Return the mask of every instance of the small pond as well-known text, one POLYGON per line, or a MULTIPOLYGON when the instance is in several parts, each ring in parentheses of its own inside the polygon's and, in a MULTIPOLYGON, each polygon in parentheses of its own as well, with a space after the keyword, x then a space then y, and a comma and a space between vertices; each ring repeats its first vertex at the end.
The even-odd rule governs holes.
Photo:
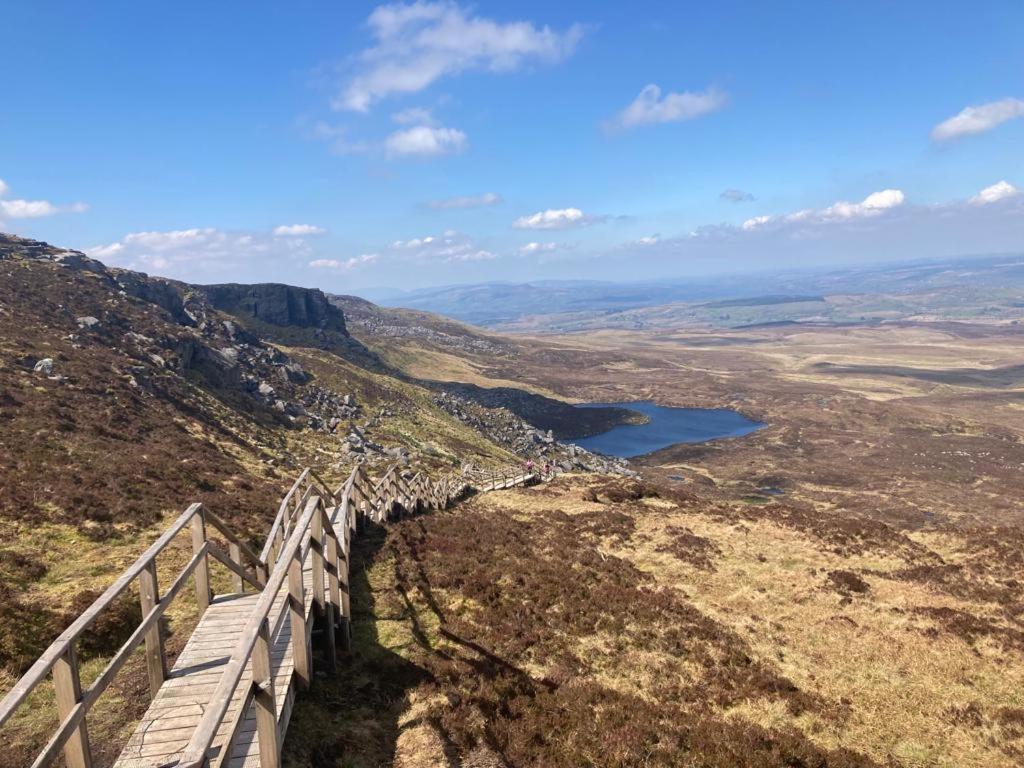
POLYGON ((648 423, 639 425, 619 425, 603 433, 571 441, 590 451, 628 458, 639 456, 679 443, 699 443, 721 438, 743 436, 760 429, 764 424, 754 421, 731 409, 713 409, 679 408, 661 406, 649 401, 583 404, 576 407, 582 408, 615 406, 640 412, 649 418, 648 423))

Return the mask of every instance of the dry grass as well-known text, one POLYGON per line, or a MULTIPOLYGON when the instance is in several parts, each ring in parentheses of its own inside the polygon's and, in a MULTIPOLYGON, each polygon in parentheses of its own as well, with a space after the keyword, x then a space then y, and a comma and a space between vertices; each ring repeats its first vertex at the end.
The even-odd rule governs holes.
POLYGON ((815 528, 775 505, 753 508, 666 491, 658 498, 643 484, 565 476, 547 487, 488 494, 453 511, 395 525, 362 550, 363 574, 356 604, 359 645, 342 681, 325 683, 304 702, 338 738, 322 749, 308 730, 287 745, 290 765, 306 764, 313 752, 323 757, 315 765, 687 765, 790 765, 1013 766, 1021 760, 1022 650, 1006 643, 1013 625, 999 605, 951 593, 910 575, 911 565, 941 557, 916 536, 913 547, 896 533, 847 526, 825 515, 815 528), (943 611, 980 619, 968 636, 943 611), (386 705, 370 714, 369 703, 386 692, 386 705))

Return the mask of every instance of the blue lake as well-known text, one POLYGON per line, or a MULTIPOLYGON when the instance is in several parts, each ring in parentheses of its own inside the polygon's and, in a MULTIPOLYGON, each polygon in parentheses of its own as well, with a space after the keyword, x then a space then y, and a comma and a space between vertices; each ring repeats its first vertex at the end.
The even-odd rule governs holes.
POLYGON ((664 407, 649 401, 634 402, 582 404, 579 408, 616 406, 640 412, 649 417, 650 421, 642 425, 620 425, 600 434, 571 441, 587 450, 627 458, 635 457, 679 443, 698 443, 721 438, 743 436, 760 429, 765 424, 749 419, 736 411, 728 409, 701 409, 664 407))

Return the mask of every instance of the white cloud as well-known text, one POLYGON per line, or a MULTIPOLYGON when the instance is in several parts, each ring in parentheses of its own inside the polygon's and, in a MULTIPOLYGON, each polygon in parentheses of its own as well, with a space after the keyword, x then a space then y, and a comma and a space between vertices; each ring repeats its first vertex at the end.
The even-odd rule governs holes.
POLYGON ((157 271, 162 275, 189 280, 194 280, 212 275, 237 277, 241 274, 250 274, 253 267, 263 263, 279 262, 283 259, 301 259, 306 262, 313 255, 311 247, 300 238, 279 238, 268 232, 229 232, 210 227, 175 230, 133 232, 112 243, 103 244, 85 250, 89 255, 116 266, 145 271, 157 271))
POLYGON ((744 221, 741 226, 743 230, 752 230, 769 223, 773 217, 766 215, 755 216, 744 221))
POLYGON ((36 218, 54 215, 58 212, 58 208, 48 201, 32 201, 20 199, 13 200, 0 200, 0 213, 10 218, 36 218))
POLYGON ((502 198, 498 193, 489 192, 478 196, 464 196, 428 201, 425 205, 429 208, 437 210, 462 209, 491 206, 496 205, 502 202, 502 198))
POLYGON ((979 191, 979 193, 970 199, 971 203, 977 205, 984 205, 996 202, 1019 195, 1019 191, 1015 186, 1004 180, 1002 180, 994 184, 979 191))
MULTIPOLYGON (((89 206, 83 202, 76 202, 66 206, 59 206, 45 200, 10 199, 11 200, 0 200, 0 216, 12 219, 27 219, 47 217, 62 213, 82 213, 88 210, 89 206)), ((11 190, 7 183, 0 179, 0 197, 3 197, 11 190)))
POLYGON ((1013 97, 978 105, 968 106, 959 113, 937 125, 933 130, 931 135, 933 140, 942 142, 968 135, 984 133, 1011 119, 1024 117, 1024 101, 1013 97))
POLYGON ((390 250, 397 256, 408 260, 427 263, 434 262, 465 262, 491 260, 497 258, 496 254, 483 248, 468 236, 454 230, 446 230, 442 235, 431 235, 405 240, 397 240, 391 243, 390 250))
MULTIPOLYGON (((823 218, 831 218, 846 219, 877 215, 886 210, 897 207, 903 204, 905 200, 904 194, 901 190, 893 189, 887 189, 870 194, 861 203, 838 202, 820 212, 823 218)), ((806 217, 807 212, 802 211, 797 214, 806 217)))
POLYGON ((362 254, 362 255, 344 260, 330 259, 318 259, 310 261, 308 265, 312 268, 319 269, 335 269, 348 271, 360 266, 376 262, 378 258, 377 254, 362 254))
POLYGON ((292 225, 282 225, 274 228, 273 233, 276 236, 301 236, 316 235, 325 233, 326 229, 314 225, 306 224, 294 224, 292 225))
POLYGON ((687 262, 718 271, 724 263, 736 269, 769 265, 806 266, 862 262, 867 258, 875 261, 988 253, 1019 253, 1024 231, 1024 194, 1012 192, 1008 184, 995 184, 972 197, 931 204, 914 204, 898 189, 880 190, 857 203, 841 202, 818 208, 750 218, 738 224, 705 225, 680 236, 662 239, 656 244, 642 248, 636 243, 613 249, 626 259, 633 256, 650 264, 663 263, 665 270, 687 262))
POLYGON ((641 246, 650 246, 658 244, 660 241, 660 237, 656 235, 642 237, 635 241, 635 244, 641 246))
POLYGON ((518 229, 553 230, 585 226, 604 219, 606 217, 595 217, 587 216, 579 208, 568 208, 564 209, 549 209, 516 219, 512 226, 518 229))
POLYGON ((434 242, 436 238, 433 236, 425 236, 422 238, 414 238, 405 241, 397 240, 392 243, 392 247, 398 249, 402 249, 419 248, 426 245, 429 245, 434 242))
POLYGON ((552 252, 557 248, 557 244, 553 242, 547 242, 543 243, 539 242, 530 242, 520 247, 518 252, 522 255, 532 255, 545 252, 552 252))
POLYGON ((651 124, 687 121, 722 109, 728 103, 728 96, 712 86, 703 92, 668 93, 663 95, 661 90, 656 84, 649 84, 643 88, 635 100, 605 125, 609 130, 624 129, 651 124))
POLYGON ((756 199, 753 194, 737 189, 731 188, 723 191, 719 194, 720 199, 735 203, 744 202, 750 202, 756 199))
POLYGON ((905 203, 905 194, 899 189, 885 189, 871 194, 858 203, 839 201, 821 210, 804 209, 780 216, 762 215, 749 218, 740 225, 740 229, 750 231, 764 228, 770 226, 776 227, 784 225, 801 224, 809 224, 870 218, 901 206, 905 203))
POLYGON ((406 156, 423 157, 460 153, 466 149, 468 142, 466 134, 458 129, 420 125, 392 133, 385 141, 385 149, 388 155, 394 157, 406 156))
POLYGON ((76 213, 81 213, 88 210, 88 205, 84 203, 75 203, 68 206, 58 206, 48 201, 43 200, 33 201, 21 199, 14 199, 10 200, 0 200, 0 216, 14 219, 43 218, 65 212, 76 213))
POLYGON ((394 94, 419 92, 444 77, 471 70, 498 72, 514 71, 529 62, 556 62, 571 54, 582 34, 582 26, 573 25, 563 33, 525 21, 504 23, 478 16, 452 2, 418 2, 407 4, 398 3, 379 6, 368 17, 368 26, 375 43, 358 55, 357 74, 349 81, 333 104, 334 108, 365 112, 377 101, 394 94))

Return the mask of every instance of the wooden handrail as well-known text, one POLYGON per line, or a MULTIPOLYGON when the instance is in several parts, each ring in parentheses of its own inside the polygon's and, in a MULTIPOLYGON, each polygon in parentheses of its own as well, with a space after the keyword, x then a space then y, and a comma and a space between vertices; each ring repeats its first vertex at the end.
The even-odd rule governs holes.
MULTIPOLYGON (((238 593, 248 584, 261 593, 223 672, 215 692, 185 750, 180 766, 204 766, 248 663, 252 663, 252 682, 229 726, 230 737, 213 763, 219 766, 229 760, 231 743, 250 705, 255 702, 260 753, 268 755, 264 765, 279 766, 280 740, 270 668, 270 646, 286 616, 292 617, 291 642, 296 680, 303 688, 311 679, 310 631, 313 615, 325 617, 326 660, 333 670, 335 632, 341 627, 343 647, 348 647, 350 626, 349 561, 351 536, 364 516, 383 523, 395 508, 406 513, 422 508, 443 508, 470 488, 469 473, 450 473, 432 481, 421 470, 407 480, 396 462, 374 483, 360 463, 335 491, 313 469, 304 469, 282 499, 262 553, 258 554, 221 519, 198 503, 190 505, 111 586, 58 637, 0 702, 0 726, 6 722, 51 671, 57 692, 58 725, 32 765, 37 768, 50 764, 63 749, 68 768, 90 768, 91 758, 85 717, 135 650, 145 642, 151 692, 154 696, 168 676, 159 622, 187 582, 194 577, 200 614, 210 604, 209 558, 219 561, 232 573, 238 593), (81 689, 74 641, 137 579, 142 607, 142 620, 90 685, 81 689), (156 557, 187 527, 191 533, 193 555, 162 595, 157 580, 156 557), (303 571, 307 558, 312 558, 313 592, 309 610, 305 606, 303 571), (206 523, 226 539, 229 553, 207 537, 206 523), (286 582, 290 597, 273 619, 274 605, 286 582)), ((502 488, 535 477, 502 467, 502 488)), ((491 488, 497 487, 497 471, 490 470, 491 488)))
POLYGON ((259 566, 264 562, 258 554, 243 540, 234 533, 225 522, 210 510, 205 510, 206 519, 215 529, 227 539, 229 543, 236 544, 240 549, 242 554, 255 566, 259 566))
POLYGON ((197 553, 183 569, 170 588, 149 614, 144 617, 141 623, 115 654, 95 680, 83 694, 81 700, 69 714, 63 718, 56 731, 33 763, 33 768, 47 765, 55 759, 60 750, 76 728, 80 725, 88 711, 96 702, 134 650, 140 645, 149 629, 157 623, 206 553, 205 549, 197 553))
POLYGON ((191 522, 192 518, 203 508, 199 503, 190 506, 175 521, 123 574, 74 621, 65 629, 0 702, 0 725, 4 724, 23 701, 45 677, 61 657, 65 655, 73 642, 95 621, 99 614, 133 583, 153 559, 166 548, 173 538, 191 522))

